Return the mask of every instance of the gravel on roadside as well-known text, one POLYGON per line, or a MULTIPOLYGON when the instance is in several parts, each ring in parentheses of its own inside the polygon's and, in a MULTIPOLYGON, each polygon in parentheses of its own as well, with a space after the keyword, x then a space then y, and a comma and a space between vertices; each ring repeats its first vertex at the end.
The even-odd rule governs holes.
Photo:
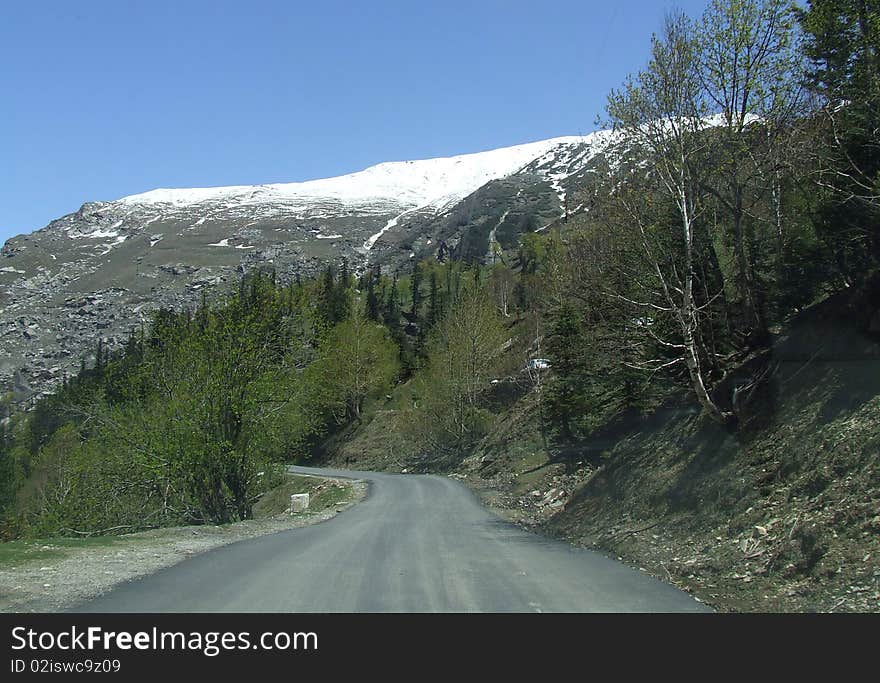
MULTIPOLYGON (((346 480, 352 491, 350 499, 323 511, 311 513, 285 514, 265 519, 244 521, 222 526, 193 526, 162 528, 115 537, 112 545, 101 547, 64 547, 57 557, 37 559, 16 566, 0 568, 0 612, 60 612, 106 592, 123 582, 131 581, 182 561, 192 556, 230 543, 326 521, 365 498, 367 482, 346 480)), ((51 541, 47 541, 44 549, 52 551, 51 541)))

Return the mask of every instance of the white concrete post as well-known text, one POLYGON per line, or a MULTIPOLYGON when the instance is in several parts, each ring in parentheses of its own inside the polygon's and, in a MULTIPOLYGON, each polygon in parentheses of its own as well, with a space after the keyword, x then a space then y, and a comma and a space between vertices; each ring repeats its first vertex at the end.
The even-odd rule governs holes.
POLYGON ((289 511, 291 514, 307 510, 310 502, 308 493, 303 493, 301 494, 292 494, 290 500, 290 506, 289 511))

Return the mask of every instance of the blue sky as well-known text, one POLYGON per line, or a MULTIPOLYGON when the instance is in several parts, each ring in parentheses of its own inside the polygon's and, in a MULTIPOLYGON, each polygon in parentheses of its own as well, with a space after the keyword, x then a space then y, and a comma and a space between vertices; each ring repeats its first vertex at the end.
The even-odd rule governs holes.
POLYGON ((702 11, 706 0, 586 0, 546 2, 523 0, 320 2, 112 0, 13 0, 5 5, 0 31, 0 240, 39 228, 90 200, 109 200, 155 188, 287 182, 348 173, 382 161, 447 156, 594 130, 608 91, 645 62, 652 32, 658 30, 665 10, 675 6, 693 15, 702 11))

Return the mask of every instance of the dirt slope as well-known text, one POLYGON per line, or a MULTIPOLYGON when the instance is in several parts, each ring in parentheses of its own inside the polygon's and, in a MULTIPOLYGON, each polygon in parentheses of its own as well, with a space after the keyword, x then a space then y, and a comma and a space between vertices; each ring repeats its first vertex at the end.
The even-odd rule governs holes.
POLYGON ((800 314, 767 354, 750 362, 768 369, 768 382, 747 407, 745 424, 733 434, 699 416, 684 396, 673 397, 664 409, 646 417, 621 416, 573 454, 560 458, 526 435, 537 428, 533 407, 507 417, 507 431, 493 436, 462 468, 462 474, 490 503, 507 509, 512 516, 579 545, 600 548, 698 595, 719 610, 740 611, 880 611, 880 345, 868 330, 871 311, 862 300, 842 294, 800 314))

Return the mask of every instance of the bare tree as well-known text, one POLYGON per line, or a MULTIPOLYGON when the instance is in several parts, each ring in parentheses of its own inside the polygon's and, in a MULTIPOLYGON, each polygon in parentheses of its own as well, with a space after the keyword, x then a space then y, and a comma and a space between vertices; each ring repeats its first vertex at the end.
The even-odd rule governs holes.
POLYGON ((696 288, 696 228, 704 210, 707 104, 702 93, 697 46, 692 23, 682 12, 667 15, 662 35, 653 39, 652 57, 647 68, 628 80, 621 91, 612 91, 607 108, 612 123, 620 138, 621 156, 615 162, 621 185, 617 196, 637 230, 641 248, 659 298, 629 299, 629 303, 645 310, 666 313, 675 321, 679 339, 665 339, 652 331, 656 343, 675 353, 675 357, 664 365, 683 363, 698 401, 709 416, 722 423, 733 422, 734 416, 717 405, 710 394, 704 366, 700 329, 706 303, 699 303, 696 288), (679 232, 678 247, 682 259, 665 258, 663 234, 658 235, 651 202, 655 197, 666 198, 675 208, 679 232), (622 191, 625 184, 637 175, 649 184, 636 193, 622 191), (640 160, 648 159, 650 168, 646 170, 640 160))

